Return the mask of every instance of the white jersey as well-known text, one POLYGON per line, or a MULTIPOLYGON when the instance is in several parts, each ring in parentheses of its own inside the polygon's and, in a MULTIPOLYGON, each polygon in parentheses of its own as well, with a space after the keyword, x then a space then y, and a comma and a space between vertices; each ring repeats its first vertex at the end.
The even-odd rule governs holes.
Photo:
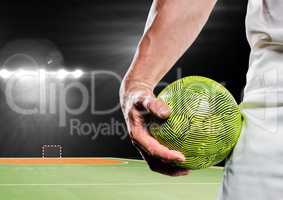
POLYGON ((246 22, 247 37, 251 47, 251 51, 249 69, 247 75, 247 84, 245 90, 245 94, 249 94, 251 92, 255 92, 265 90, 283 88, 283 18, 283 0, 249 0, 246 22))
POLYGON ((219 200, 283 200, 283 96, 283 0, 249 0, 246 22, 247 37, 251 47, 250 64, 247 76, 247 83, 245 90, 244 98, 241 106, 241 110, 245 119, 243 125, 240 138, 231 156, 227 162, 225 168, 224 177, 219 195, 219 200))

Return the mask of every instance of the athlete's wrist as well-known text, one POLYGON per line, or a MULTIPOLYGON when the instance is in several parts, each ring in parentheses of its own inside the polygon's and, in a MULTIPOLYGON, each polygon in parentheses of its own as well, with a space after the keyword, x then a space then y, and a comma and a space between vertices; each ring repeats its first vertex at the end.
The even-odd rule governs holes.
POLYGON ((154 85, 146 81, 147 80, 137 79, 129 78, 125 77, 121 84, 120 91, 120 95, 123 94, 127 93, 131 93, 131 92, 139 90, 140 91, 145 91, 149 93, 153 93, 154 85))
POLYGON ((141 102, 145 103, 150 99, 156 98, 155 97, 153 93, 153 86, 150 84, 144 81, 142 81, 138 79, 127 79, 126 76, 122 82, 120 89, 120 101, 122 110, 125 110, 125 107, 129 106, 129 105, 137 103, 137 102, 141 102))

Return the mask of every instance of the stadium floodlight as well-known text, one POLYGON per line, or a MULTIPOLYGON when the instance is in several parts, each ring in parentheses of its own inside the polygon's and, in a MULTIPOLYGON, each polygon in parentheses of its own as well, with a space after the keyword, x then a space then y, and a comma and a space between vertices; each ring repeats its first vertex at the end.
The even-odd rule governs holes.
POLYGON ((57 71, 46 71, 45 69, 27 70, 26 70, 22 68, 19 69, 14 71, 10 71, 4 68, 0 70, 0 78, 7 79, 13 76, 15 76, 15 78, 28 79, 35 79, 40 77, 45 79, 46 78, 50 77, 52 78, 54 77, 60 80, 62 80, 68 77, 75 79, 77 79, 83 76, 85 74, 84 73, 81 69, 77 69, 73 71, 68 71, 65 69, 61 69, 57 71))
POLYGON ((27 73, 28 72, 22 69, 20 69, 16 71, 15 74, 17 77, 22 77, 26 75, 27 73))
POLYGON ((72 76, 77 79, 78 78, 79 78, 83 75, 83 71, 79 69, 76 70, 72 72, 72 76))
POLYGON ((32 78, 36 78, 39 74, 39 71, 28 70, 20 69, 14 72, 14 73, 17 78, 30 78, 28 79, 32 78))
POLYGON ((47 73, 45 69, 40 69, 39 72, 40 75, 45 75, 47 73))
POLYGON ((68 75, 69 74, 68 71, 67 71, 64 69, 60 69, 57 73, 57 78, 62 80, 66 78, 68 75))
POLYGON ((0 77, 4 78, 2 79, 7 79, 11 77, 13 74, 13 72, 11 72, 6 69, 1 69, 0 72, 0 77))

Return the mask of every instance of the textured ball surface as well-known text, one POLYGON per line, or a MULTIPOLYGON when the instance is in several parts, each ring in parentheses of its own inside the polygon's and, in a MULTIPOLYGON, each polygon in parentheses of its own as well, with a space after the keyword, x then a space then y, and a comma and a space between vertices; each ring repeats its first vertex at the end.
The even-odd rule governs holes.
POLYGON ((171 109, 171 115, 167 120, 163 121, 153 120, 149 128, 152 135, 162 144, 171 149, 179 151, 185 155, 186 159, 184 163, 178 164, 179 166, 191 169, 197 169, 206 168, 222 161, 228 156, 237 142, 240 134, 242 121, 240 111, 238 106, 232 95, 220 84, 208 78, 197 76, 191 76, 176 81, 169 85, 160 93, 158 97, 166 102, 171 109))

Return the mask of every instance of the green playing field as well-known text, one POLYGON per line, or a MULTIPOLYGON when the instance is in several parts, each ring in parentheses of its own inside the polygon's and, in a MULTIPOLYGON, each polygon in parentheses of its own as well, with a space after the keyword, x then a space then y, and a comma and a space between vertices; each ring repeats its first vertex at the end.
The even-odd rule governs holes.
POLYGON ((1 199, 6 200, 87 200, 179 200, 215 200, 223 172, 223 168, 215 168, 193 171, 190 176, 180 177, 168 177, 151 172, 143 161, 131 160, 121 160, 125 162, 121 164, 101 164, 97 165, 93 164, 35 164, 0 164, 0 189, 1 199))

